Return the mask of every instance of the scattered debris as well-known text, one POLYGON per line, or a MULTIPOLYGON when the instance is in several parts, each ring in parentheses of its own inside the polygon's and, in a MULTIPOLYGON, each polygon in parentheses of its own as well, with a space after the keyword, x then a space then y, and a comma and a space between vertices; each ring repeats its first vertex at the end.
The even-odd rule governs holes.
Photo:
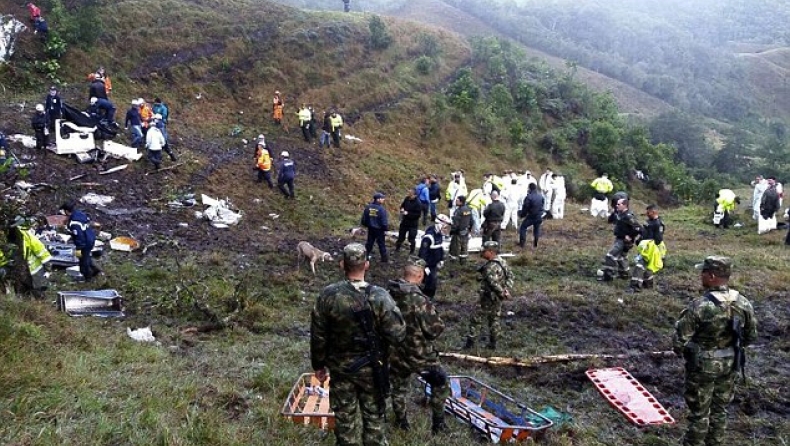
POLYGON ((311 373, 305 373, 300 376, 288 395, 282 409, 281 414, 295 423, 305 425, 314 425, 323 430, 334 429, 335 417, 329 405, 330 382, 331 377, 322 383, 311 373))
POLYGON ((167 203, 171 207, 191 207, 197 204, 195 197, 195 194, 186 194, 167 203))
POLYGON ((51 215, 46 217, 47 223, 49 226, 57 228, 58 227, 65 227, 68 221, 68 217, 64 215, 56 214, 58 215, 51 215))
POLYGON ((627 359, 639 356, 648 356, 656 358, 672 358, 676 356, 673 351, 659 351, 657 352, 649 352, 642 355, 630 355, 622 354, 618 355, 606 354, 570 354, 539 356, 521 359, 514 357, 481 357, 449 352, 441 352, 440 357, 450 358, 462 361, 484 364, 491 366, 502 366, 531 368, 542 364, 561 363, 594 359, 627 359))
POLYGON ((100 231, 97 235, 97 239, 104 241, 109 241, 112 239, 112 235, 109 233, 104 231, 100 231))
POLYGON ((114 250, 129 252, 139 249, 140 243, 132 238, 123 236, 120 236, 110 240, 110 248, 114 250))
POLYGON ((155 342, 156 340, 151 330, 149 325, 149 327, 146 327, 133 330, 127 326, 127 335, 134 340, 140 342, 155 342))
POLYGON ((345 136, 344 134, 344 139, 349 140, 355 142, 362 142, 362 139, 359 138, 351 135, 346 134, 345 136))
POLYGON ((230 208, 231 205, 228 200, 222 200, 214 199, 204 194, 201 195, 202 204, 209 206, 204 212, 196 212, 196 216, 199 218, 204 218, 210 221, 212 226, 216 228, 226 228, 239 222, 242 216, 241 211, 235 211, 230 208))
POLYGON ((55 121, 56 145, 46 147, 57 155, 79 154, 83 154, 96 149, 94 134, 96 127, 82 127, 65 120, 59 119, 55 121))
POLYGON ((128 164, 124 164, 106 170, 104 171, 99 172, 100 175, 104 175, 112 173, 126 169, 128 166, 128 164))
POLYGON ((36 148, 36 142, 34 137, 21 134, 15 134, 13 135, 9 135, 7 138, 9 141, 21 143, 25 148, 32 149, 36 148))
POLYGON ((106 206, 114 201, 114 196, 101 195, 97 194, 91 192, 87 194, 80 198, 80 202, 86 204, 97 206, 106 206))
POLYGON ((113 141, 105 140, 103 144, 102 150, 106 153, 116 158, 124 158, 130 161, 137 161, 141 159, 142 155, 136 148, 113 142, 113 141))
POLYGON ((2 15, 0 18, 0 62, 4 62, 8 61, 15 51, 15 47, 19 34, 26 30, 27 28, 23 23, 16 19, 11 15, 2 15))
POLYGON ((270 213, 269 216, 270 217, 273 219, 278 219, 280 215, 278 214, 270 213))
POLYGON ((125 316, 122 298, 116 290, 112 289, 106 290, 84 291, 71 291, 59 292, 57 302, 58 310, 65 312, 71 316, 123 317, 125 316))
POLYGON ((84 178, 88 174, 84 173, 69 178, 68 181, 74 181, 78 179, 84 178))

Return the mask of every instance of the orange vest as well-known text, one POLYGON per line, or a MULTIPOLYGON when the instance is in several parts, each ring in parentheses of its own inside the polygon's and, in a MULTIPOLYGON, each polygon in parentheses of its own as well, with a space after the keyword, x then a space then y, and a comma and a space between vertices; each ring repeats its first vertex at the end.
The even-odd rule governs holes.
POLYGON ((264 171, 269 171, 271 168, 271 157, 268 149, 264 148, 259 145, 257 149, 257 156, 256 154, 257 164, 258 168, 264 171))
POLYGON ((140 105, 140 112, 142 123, 142 127, 146 128, 149 127, 149 123, 153 117, 153 112, 151 107, 147 103, 143 103, 145 104, 140 105))

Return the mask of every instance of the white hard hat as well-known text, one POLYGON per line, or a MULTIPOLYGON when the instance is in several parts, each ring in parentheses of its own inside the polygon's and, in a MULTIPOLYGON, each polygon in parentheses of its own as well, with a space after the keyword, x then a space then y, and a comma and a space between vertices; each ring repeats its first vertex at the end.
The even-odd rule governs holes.
POLYGON ((35 108, 37 112, 43 112, 45 109, 44 105, 42 104, 37 104, 35 108))
POLYGON ((143 98, 139 98, 137 99, 138 103, 139 104, 141 105, 145 103, 145 100, 143 98))
POLYGON ((262 140, 265 139, 265 135, 263 134, 259 134, 257 138, 258 140, 262 140))
POLYGON ((290 156, 288 151, 282 151, 280 155, 283 157, 288 157, 290 156))
POLYGON ((438 214, 435 220, 436 223, 447 224, 452 224, 451 220, 447 215, 443 214, 438 214))
POLYGON ((157 113, 158 114, 154 114, 153 118, 157 120, 161 120, 163 119, 161 114, 157 113))
POLYGON ((92 105, 96 103, 98 101, 97 97, 91 97, 90 100, 90 104, 92 105))
POLYGON ((131 102, 132 105, 140 105, 140 104, 137 99, 133 99, 131 102))

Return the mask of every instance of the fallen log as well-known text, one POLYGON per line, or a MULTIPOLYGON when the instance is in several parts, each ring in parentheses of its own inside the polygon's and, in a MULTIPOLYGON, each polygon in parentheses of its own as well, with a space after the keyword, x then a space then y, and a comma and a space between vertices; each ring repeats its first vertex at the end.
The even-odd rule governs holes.
POLYGON ((648 352, 641 354, 568 354, 540 356, 522 359, 514 357, 482 357, 450 352, 441 352, 439 356, 461 361, 478 363, 493 366, 508 366, 529 368, 538 366, 544 364, 570 362, 597 359, 603 359, 607 360, 618 359, 627 359, 637 357, 646 356, 656 358, 671 358, 677 356, 671 351, 660 351, 656 352, 648 352))

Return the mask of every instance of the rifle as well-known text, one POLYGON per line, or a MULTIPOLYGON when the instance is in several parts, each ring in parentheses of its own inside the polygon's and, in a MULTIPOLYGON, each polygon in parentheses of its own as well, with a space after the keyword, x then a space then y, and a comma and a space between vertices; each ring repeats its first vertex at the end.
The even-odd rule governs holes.
POLYGON ((360 309, 354 310, 354 317, 365 336, 365 342, 367 350, 367 355, 361 358, 346 368, 347 372, 353 373, 367 365, 371 366, 374 388, 375 386, 377 392, 376 399, 381 413, 384 413, 386 409, 386 399, 390 391, 388 357, 375 330, 373 318, 373 311, 369 302, 369 298, 372 290, 372 284, 365 289, 365 299, 360 309))
POLYGON ((745 350, 742 343, 743 337, 743 323, 741 323, 741 319, 738 315, 734 315, 731 321, 734 338, 734 343, 733 347, 735 351, 733 366, 733 370, 737 373, 740 372, 743 379, 745 380, 745 350))

